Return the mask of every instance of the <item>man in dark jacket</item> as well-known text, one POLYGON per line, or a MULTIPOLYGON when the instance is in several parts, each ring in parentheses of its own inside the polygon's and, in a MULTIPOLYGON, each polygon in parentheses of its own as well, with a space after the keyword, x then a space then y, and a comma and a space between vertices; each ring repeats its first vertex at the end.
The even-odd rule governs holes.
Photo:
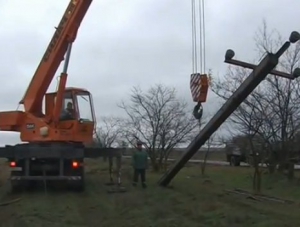
POLYGON ((64 120, 74 120, 75 118, 75 110, 74 110, 72 102, 68 102, 67 105, 67 106, 64 110, 63 108, 60 118, 60 120, 66 121, 64 120))
POLYGON ((134 169, 133 185, 136 186, 138 182, 139 175, 140 175, 143 189, 144 188, 146 188, 146 170, 148 167, 148 156, 147 152, 142 149, 142 143, 143 142, 139 141, 137 143, 137 149, 132 155, 132 165, 134 169))

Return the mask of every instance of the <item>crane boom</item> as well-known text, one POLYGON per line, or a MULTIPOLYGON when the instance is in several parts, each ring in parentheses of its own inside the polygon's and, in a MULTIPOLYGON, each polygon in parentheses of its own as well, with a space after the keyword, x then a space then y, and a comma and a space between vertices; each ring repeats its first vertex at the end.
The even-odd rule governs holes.
POLYGON ((76 38, 77 32, 82 21, 92 1, 93 0, 72 0, 69 4, 48 46, 39 65, 38 66, 34 75, 23 97, 19 103, 24 105, 24 108, 26 112, 36 115, 40 115, 42 111, 43 98, 48 89, 61 62, 62 61, 70 43, 73 43, 76 38))

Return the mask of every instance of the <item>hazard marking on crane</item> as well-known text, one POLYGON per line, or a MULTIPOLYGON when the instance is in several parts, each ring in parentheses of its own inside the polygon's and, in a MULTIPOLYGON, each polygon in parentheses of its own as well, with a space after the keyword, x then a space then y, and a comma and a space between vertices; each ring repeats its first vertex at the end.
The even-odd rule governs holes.
POLYGON ((197 73, 198 74, 191 74, 190 87, 192 95, 193 101, 196 102, 197 102, 200 95, 201 85, 201 75, 197 73))
POLYGON ((207 85, 208 79, 206 74, 194 73, 196 74, 191 74, 190 84, 190 88, 192 95, 193 101, 196 102, 204 102, 206 101, 207 91, 207 85))

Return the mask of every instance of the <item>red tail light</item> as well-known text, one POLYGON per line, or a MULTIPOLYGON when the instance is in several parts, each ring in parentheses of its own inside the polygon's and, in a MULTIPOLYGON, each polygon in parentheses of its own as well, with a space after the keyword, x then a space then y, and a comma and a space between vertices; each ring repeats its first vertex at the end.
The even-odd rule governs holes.
POLYGON ((10 167, 16 167, 16 165, 17 167, 16 162, 12 161, 11 163, 10 161, 10 167))
POLYGON ((79 163, 75 161, 72 162, 72 167, 74 168, 78 168, 79 167, 79 163))

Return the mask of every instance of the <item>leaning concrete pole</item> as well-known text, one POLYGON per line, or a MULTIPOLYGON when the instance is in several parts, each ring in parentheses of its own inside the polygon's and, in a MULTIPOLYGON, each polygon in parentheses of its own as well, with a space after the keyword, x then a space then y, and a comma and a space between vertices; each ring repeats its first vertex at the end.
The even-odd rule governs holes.
POLYGON ((176 175, 183 167, 210 137, 222 124, 239 106, 258 85, 265 79, 268 74, 272 74, 290 79, 294 79, 300 76, 300 70, 298 67, 292 75, 277 71, 273 70, 278 63, 280 57, 289 47, 292 43, 296 43, 300 38, 300 34, 297 32, 292 32, 290 36, 289 41, 285 42, 279 50, 275 54, 271 53, 267 53, 266 55, 258 65, 254 65, 240 61, 232 59, 235 56, 234 51, 228 49, 225 56, 225 62, 231 64, 253 69, 251 73, 239 87, 212 118, 200 132, 187 148, 185 153, 182 156, 162 177, 158 182, 160 186, 167 186, 176 175))

